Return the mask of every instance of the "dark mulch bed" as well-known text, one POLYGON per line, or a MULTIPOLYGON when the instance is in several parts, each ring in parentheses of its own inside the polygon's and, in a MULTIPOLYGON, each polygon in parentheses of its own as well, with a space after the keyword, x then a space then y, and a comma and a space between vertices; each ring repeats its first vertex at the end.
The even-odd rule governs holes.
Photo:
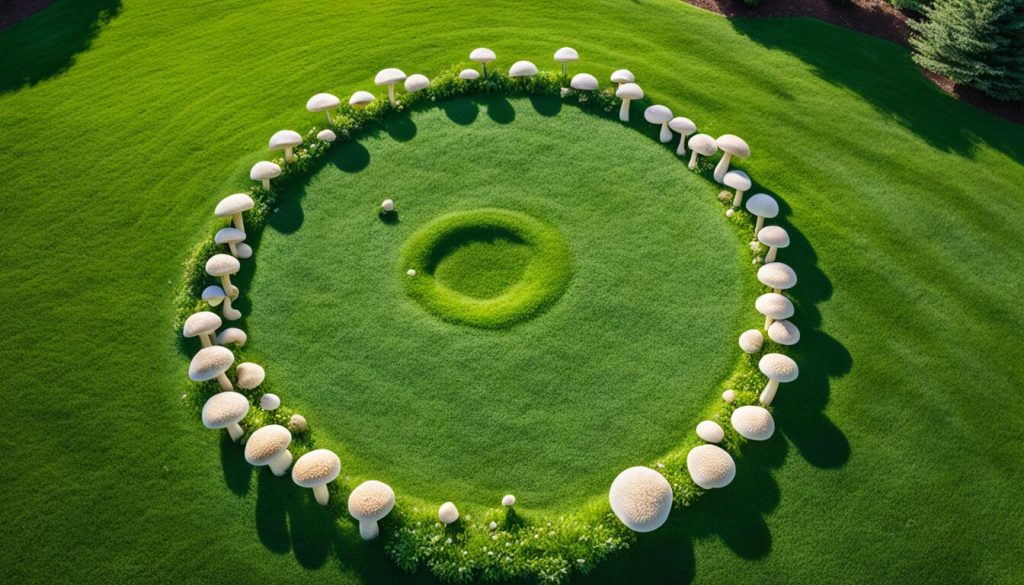
POLYGON ((0 0, 0 30, 32 15, 53 3, 54 0, 0 0))

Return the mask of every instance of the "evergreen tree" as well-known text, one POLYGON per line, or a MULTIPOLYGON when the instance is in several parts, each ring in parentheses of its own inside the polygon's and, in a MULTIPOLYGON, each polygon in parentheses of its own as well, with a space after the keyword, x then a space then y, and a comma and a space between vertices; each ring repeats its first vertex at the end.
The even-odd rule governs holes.
POLYGON ((936 0, 925 11, 926 20, 910 23, 915 33, 911 39, 915 61, 924 68, 946 76, 957 82, 976 88, 993 97, 1003 100, 1024 100, 1024 0, 936 0))

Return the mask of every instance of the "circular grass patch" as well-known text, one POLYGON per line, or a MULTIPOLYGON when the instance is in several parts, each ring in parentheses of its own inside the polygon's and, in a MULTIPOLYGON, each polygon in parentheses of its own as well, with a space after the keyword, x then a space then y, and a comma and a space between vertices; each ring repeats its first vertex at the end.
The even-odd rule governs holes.
POLYGON ((430 312, 447 321, 486 328, 502 328, 538 315, 558 299, 564 291, 571 273, 569 248, 556 228, 522 213, 499 209, 483 209, 447 214, 427 224, 408 239, 399 262, 400 273, 405 275, 408 268, 418 271, 414 277, 405 276, 405 291, 430 312))

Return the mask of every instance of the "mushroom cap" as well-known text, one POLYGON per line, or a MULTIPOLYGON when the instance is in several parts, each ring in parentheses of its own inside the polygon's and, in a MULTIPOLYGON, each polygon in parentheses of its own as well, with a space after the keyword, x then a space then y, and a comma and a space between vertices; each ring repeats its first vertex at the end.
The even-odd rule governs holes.
POLYGON ((247 335, 241 328, 230 327, 220 332, 216 337, 216 344, 221 345, 231 344, 244 345, 247 341, 247 335))
POLYGON ((336 133, 330 129, 325 129, 317 132, 316 138, 321 141, 330 143, 336 141, 337 137, 336 133))
POLYGON ((483 63, 494 61, 496 58, 494 51, 486 48, 477 48, 470 52, 469 58, 471 61, 483 63))
POLYGON ((622 69, 614 71, 609 78, 612 82, 621 84, 626 83, 631 83, 635 82, 635 78, 634 74, 630 71, 626 69, 622 69))
POLYGON ((385 68, 378 72, 375 77, 374 82, 377 86, 392 85, 404 81, 406 78, 406 74, 398 68, 385 68))
POLYGON ((374 101, 375 97, 372 93, 364 90, 360 90, 353 93, 348 102, 349 106, 364 106, 368 105, 374 101))
POLYGON ((724 438, 724 430, 718 423, 710 420, 704 420, 697 425, 696 429, 696 433, 700 439, 710 443, 720 443, 724 438))
POLYGON ((240 243, 246 239, 246 233, 243 231, 233 227, 226 227, 219 230, 215 235, 214 240, 216 244, 240 243))
POLYGON ((767 331, 769 338, 782 345, 791 346, 797 344, 800 339, 800 331, 793 323, 787 320, 775 320, 769 327, 767 331))
POLYGON ((443 503, 439 508, 438 513, 438 518, 441 523, 445 525, 451 524, 458 520, 459 516, 458 508, 451 501, 443 503))
POLYGON ((669 122, 669 128, 676 132, 684 135, 688 135, 696 131, 696 126, 694 122, 688 118, 684 117, 674 117, 669 122))
POLYGON ((788 247, 790 243, 790 239, 787 231, 780 226, 773 225, 763 227, 757 234, 758 240, 763 244, 771 247, 782 248, 788 247))
POLYGON ((754 215, 767 218, 773 218, 777 216, 779 212, 779 207, 777 201, 769 195, 763 193, 759 193, 748 198, 745 205, 748 211, 754 215))
POLYGON ((235 214, 252 209, 254 206, 254 200, 246 193, 237 193, 228 196, 221 200, 215 208, 214 212, 216 217, 227 217, 235 214))
POLYGON ((789 357, 782 354, 774 353, 769 353, 762 357, 759 363, 759 368, 763 374, 772 380, 776 380, 783 383, 788 383, 797 379, 799 373, 799 369, 797 363, 789 357))
POLYGON ((318 93, 311 97, 307 102, 306 106, 308 111, 313 112, 321 112, 336 108, 340 105, 340 100, 337 96, 327 93, 318 93))
POLYGON ((265 465, 288 449, 292 438, 291 433, 283 426, 274 424, 262 427, 253 432, 247 441, 245 447, 245 459, 251 464, 257 466, 265 465))
POLYGON ((585 91, 594 91, 599 87, 599 83, 596 77, 587 73, 578 73, 571 78, 570 85, 573 89, 585 91))
POLYGON ((190 362, 189 377, 193 382, 201 382, 213 379, 227 371, 234 362, 234 354, 228 349, 221 346, 211 346, 200 349, 190 362))
MULTIPOLYGON (((722 183, 728 187, 742 191, 746 191, 752 186, 752 182, 749 176, 744 172, 740 170, 730 170, 723 177, 722 183)), ((749 200, 747 205, 749 210, 749 200)))
POLYGON ((348 501, 348 507, 350 515, 360 521, 378 521, 387 515, 392 509, 395 503, 395 495, 392 488, 382 482, 374 480, 369 480, 356 487, 350 494, 348 501))
POLYGON ((739 337, 739 347, 746 353, 751 354, 760 350, 763 344, 763 335, 758 329, 751 329, 743 332, 739 337))
POLYGON ((460 71, 459 78, 463 80, 474 80, 480 78, 480 72, 475 69, 468 68, 460 71))
POLYGON ((298 486, 306 488, 312 488, 324 485, 336 479, 340 472, 341 464, 338 455, 327 449, 316 449, 305 454, 296 461, 292 469, 292 479, 298 486))
POLYGON ((759 296, 755 301, 755 307, 758 312, 771 319, 787 319, 793 316, 795 310, 791 301, 783 295, 776 293, 766 293, 759 296))
POLYGON ((766 286, 776 289, 788 289, 793 287, 797 282, 797 277, 792 268, 785 264, 780 262, 772 262, 762 266, 758 271, 758 278, 760 282, 766 286))
POLYGON ((522 60, 514 63, 510 68, 508 73, 510 77, 520 77, 537 75, 538 69, 536 65, 529 61, 522 60))
POLYGON ((215 332, 222 324, 222 320, 217 314, 207 311, 200 311, 188 317, 185 322, 183 328, 183 335, 187 338, 191 338, 201 334, 209 334, 215 332))
POLYGON ((718 149, 715 139, 709 135, 701 133, 702 134, 696 134, 690 137, 688 143, 689 148, 701 155, 706 156, 713 155, 718 149))
POLYGON ((280 406, 281 402, 280 397, 272 393, 265 393, 260 398, 260 406, 263 410, 270 411, 276 410, 280 406))
POLYGON ((727 451, 715 445, 705 444, 692 448, 687 455, 687 469, 695 484, 704 489, 724 488, 734 479, 736 472, 735 462, 727 451))
POLYGON ((516 501, 516 497, 512 494, 508 494, 502 497, 501 502, 503 506, 509 507, 515 505, 516 501))
POLYGON ((618 86, 616 93, 616 97, 623 99, 641 99, 644 97, 644 93, 642 89, 637 83, 628 82, 618 86))
POLYGON ((430 80, 425 75, 419 74, 413 74, 406 79, 404 85, 406 91, 410 93, 426 89, 430 84, 430 80))
POLYGON ((748 145, 743 139, 731 134, 726 134, 719 137, 716 141, 720 149, 734 156, 747 159, 750 155, 750 150, 748 145))
POLYGON ((217 306, 224 300, 225 294, 224 290, 220 286, 212 285, 207 287, 202 291, 201 296, 202 300, 213 306, 217 306))
POLYGON ((245 362, 238 365, 235 372, 238 387, 249 390, 258 387, 265 380, 265 372, 264 368, 255 363, 245 362))
POLYGON ((271 136, 269 143, 270 150, 281 150, 287 147, 293 147, 301 145, 303 141, 301 135, 297 132, 290 130, 280 130, 271 136))
POLYGON ((380 206, 382 210, 386 212, 390 212, 395 209, 395 205, 393 199, 385 199, 380 206))
POLYGON ((202 420, 205 427, 212 429, 220 429, 237 423, 245 417, 249 409, 249 401, 240 393, 228 391, 215 394, 208 399, 202 408, 202 420))
POLYGON ((609 491, 609 500, 614 513, 624 525, 637 532, 650 532, 662 526, 667 519, 671 510, 673 495, 671 485, 660 473, 647 467, 637 466, 622 471, 614 480, 609 491))
POLYGON ((250 178, 253 180, 262 180, 275 178, 281 175, 282 171, 281 167, 275 163, 268 161, 259 161, 252 166, 250 173, 250 178))
POLYGON ((554 55, 554 60, 564 62, 579 61, 579 54, 575 49, 568 47, 564 47, 557 50, 554 55))
POLYGON ((652 105, 645 109, 644 113, 644 117, 647 122, 654 124, 664 124, 670 121, 673 117, 671 110, 665 106, 661 105, 652 105))
POLYGON ((738 407, 731 415, 731 424, 739 435, 750 440, 761 441, 769 439, 773 435, 775 428, 774 419, 769 411, 761 406, 752 405, 738 407))
POLYGON ((303 415, 299 414, 294 414, 289 418, 288 426, 292 431, 297 432, 305 432, 308 428, 308 423, 306 419, 303 415))
POLYGON ((722 398, 725 402, 730 404, 735 401, 736 397, 736 392, 731 389, 726 389, 722 394, 722 398))
POLYGON ((228 254, 216 254, 208 259, 205 268, 207 273, 212 276, 218 276, 234 274, 240 269, 240 263, 238 259, 228 254))

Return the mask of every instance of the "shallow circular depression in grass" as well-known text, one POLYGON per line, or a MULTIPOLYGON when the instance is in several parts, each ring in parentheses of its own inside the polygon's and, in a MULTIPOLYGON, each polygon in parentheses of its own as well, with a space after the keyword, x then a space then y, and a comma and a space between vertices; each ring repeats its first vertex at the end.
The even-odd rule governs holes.
MULTIPOLYGON (((283 398, 307 416, 319 445, 339 450, 345 475, 387 481, 401 494, 437 504, 450 499, 461 506, 496 505, 503 493, 515 493, 524 509, 569 511, 604 495, 613 477, 626 466, 652 462, 690 435, 737 358, 736 339, 757 289, 741 239, 721 216, 714 187, 687 170, 670 149, 628 127, 549 100, 488 98, 458 100, 394 119, 357 142, 336 146, 330 162, 306 184, 285 195, 258 247, 251 287, 250 353, 265 364, 283 398), (572 269, 563 292, 539 315, 507 327, 479 328, 441 320, 408 294, 399 255, 413 235, 443 215, 489 208, 508 210, 550 225, 567 245, 572 269), (376 209, 386 197, 396 200, 398 221, 381 222, 376 209)), ((511 232, 503 239, 493 233, 445 255, 432 267, 434 277, 466 296, 497 299, 521 281, 529 253, 511 232), (467 278, 466 265, 479 266, 482 256, 500 260, 501 270, 467 278)))

